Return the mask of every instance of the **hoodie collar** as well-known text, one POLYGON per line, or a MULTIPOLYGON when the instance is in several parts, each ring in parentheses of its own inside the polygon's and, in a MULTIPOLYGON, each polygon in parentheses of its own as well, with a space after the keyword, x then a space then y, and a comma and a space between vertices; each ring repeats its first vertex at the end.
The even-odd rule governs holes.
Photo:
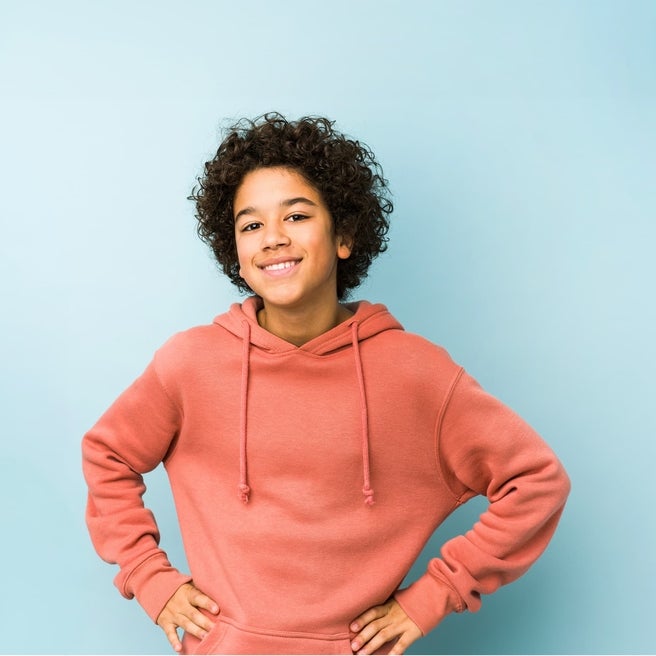
POLYGON ((401 325, 389 312, 383 304, 374 304, 366 301, 346 302, 345 306, 353 312, 353 316, 326 332, 298 347, 271 333, 260 327, 257 321, 257 312, 263 307, 262 300, 256 296, 250 296, 242 303, 233 303, 228 312, 214 318, 214 322, 240 338, 244 337, 243 321, 247 321, 250 327, 248 340, 253 347, 274 353, 303 351, 317 355, 325 355, 352 344, 351 326, 354 321, 358 324, 359 341, 365 340, 379 333, 393 329, 404 329, 401 325))

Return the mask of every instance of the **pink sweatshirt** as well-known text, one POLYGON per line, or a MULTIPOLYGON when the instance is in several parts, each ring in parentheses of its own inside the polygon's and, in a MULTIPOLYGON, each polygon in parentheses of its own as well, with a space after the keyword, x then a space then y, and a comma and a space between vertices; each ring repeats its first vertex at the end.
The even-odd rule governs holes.
POLYGON ((175 335, 157 353, 142 375, 122 394, 83 439, 84 470, 89 488, 87 519, 94 546, 104 559, 120 566, 115 582, 124 597, 136 597, 154 621, 179 585, 190 580, 220 605, 219 622, 202 642, 187 634, 183 642, 186 653, 351 653, 349 622, 367 609, 394 596, 425 634, 438 623, 447 599, 460 610, 478 610, 482 597, 523 574, 543 551, 555 529, 569 490, 569 479, 552 451, 524 421, 485 391, 439 347, 404 330, 382 305, 353 303, 354 317, 298 348, 260 328, 255 317, 259 299, 250 298, 213 322, 175 335), (142 503, 143 475, 162 462, 167 467, 191 574, 179 573, 159 547, 156 521, 142 503), (490 506, 468 533, 448 541, 420 578, 403 591, 398 588, 435 528, 457 507, 479 493, 488 497, 490 506))

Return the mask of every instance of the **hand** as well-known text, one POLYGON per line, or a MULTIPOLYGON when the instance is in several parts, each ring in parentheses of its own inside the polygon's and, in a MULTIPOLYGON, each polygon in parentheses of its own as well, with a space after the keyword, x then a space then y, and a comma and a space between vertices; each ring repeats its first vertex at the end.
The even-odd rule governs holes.
POLYGON ((398 637, 389 654, 403 654, 410 645, 422 636, 421 630, 409 617, 394 598, 382 605, 371 608, 354 620, 350 626, 351 630, 357 633, 351 644, 354 653, 363 654, 371 654, 386 643, 398 637))
POLYGON ((202 640, 215 624, 199 610, 201 608, 215 615, 219 613, 219 607, 215 602, 191 583, 181 585, 167 603, 157 619, 157 623, 164 631, 171 645, 177 653, 183 648, 176 630, 179 628, 202 640))

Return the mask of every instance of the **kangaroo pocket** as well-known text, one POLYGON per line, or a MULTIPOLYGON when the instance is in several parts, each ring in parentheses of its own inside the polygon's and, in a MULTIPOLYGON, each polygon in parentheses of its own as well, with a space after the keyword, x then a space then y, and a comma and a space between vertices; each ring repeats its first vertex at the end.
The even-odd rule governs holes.
POLYGON ((342 654, 352 655, 349 633, 328 634, 269 630, 242 625, 224 616, 219 616, 215 625, 205 638, 201 641, 187 634, 183 640, 183 651, 187 654, 342 654))

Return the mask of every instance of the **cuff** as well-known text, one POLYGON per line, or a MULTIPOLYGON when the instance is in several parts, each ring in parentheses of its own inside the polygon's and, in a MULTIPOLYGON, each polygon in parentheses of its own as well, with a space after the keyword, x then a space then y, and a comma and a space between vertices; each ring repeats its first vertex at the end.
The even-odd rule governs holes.
POLYGON ((130 597, 134 596, 152 620, 156 622, 159 615, 166 604, 180 586, 192 580, 190 576, 181 573, 171 565, 163 552, 159 552, 141 563, 131 574, 125 584, 125 596, 130 597))
POLYGON ((427 634, 433 629, 451 612, 462 612, 466 608, 460 596, 448 583, 426 572, 422 577, 408 587, 395 593, 394 597, 409 617, 420 629, 423 635, 427 634))

